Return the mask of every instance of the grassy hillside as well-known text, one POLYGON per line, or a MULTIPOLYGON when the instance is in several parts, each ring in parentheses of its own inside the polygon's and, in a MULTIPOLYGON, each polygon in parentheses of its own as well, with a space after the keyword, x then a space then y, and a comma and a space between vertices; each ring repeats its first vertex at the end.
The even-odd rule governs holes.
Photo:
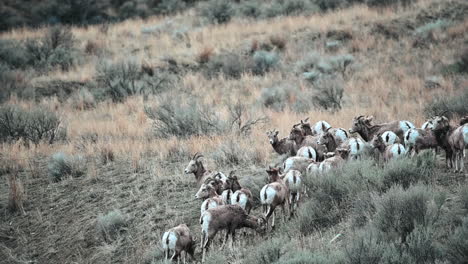
MULTIPOLYGON (((192 200, 197 189, 193 175, 184 175, 183 170, 195 152, 203 152, 205 167, 227 173, 235 169, 243 185, 250 188, 256 196, 265 182, 265 168, 282 160, 269 145, 265 132, 276 127, 280 137, 287 136, 293 124, 306 117, 313 121, 326 120, 335 127, 350 128, 354 115, 373 115, 377 121, 408 120, 419 126, 430 116, 438 114, 451 115, 453 125, 468 112, 468 49, 468 4, 462 0, 422 0, 409 5, 380 8, 358 5, 314 15, 295 14, 257 19, 235 16, 226 24, 206 24, 197 10, 189 9, 178 15, 85 27, 17 29, 0 34, 0 223, 0 263, 157 263, 161 261, 160 238, 165 230, 185 222, 199 238, 199 201, 192 200)), ((297 218, 278 225, 277 230, 263 237, 245 238, 233 249, 219 251, 217 243, 207 259, 211 263, 465 263, 468 250, 464 239, 468 233, 468 192, 465 175, 445 172, 443 152, 435 156, 428 152, 414 159, 397 161, 383 167, 370 160, 352 162, 324 177, 306 179, 312 192, 301 203, 297 218)), ((254 208, 253 214, 260 215, 260 208, 254 208)))

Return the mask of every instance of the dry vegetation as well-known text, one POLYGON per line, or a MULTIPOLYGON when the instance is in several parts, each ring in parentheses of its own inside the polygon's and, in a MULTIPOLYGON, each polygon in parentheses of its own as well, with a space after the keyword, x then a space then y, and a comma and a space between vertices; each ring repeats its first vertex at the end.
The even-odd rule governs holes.
MULTIPOLYGON (((468 79, 466 74, 450 70, 462 57, 468 34, 467 2, 460 0, 421 0, 408 7, 375 9, 360 5, 319 15, 281 17, 265 20, 247 20, 236 18, 224 25, 201 25, 192 9, 173 17, 151 17, 145 20, 128 20, 108 26, 71 27, 75 48, 79 54, 76 62, 67 71, 56 66, 45 72, 38 69, 12 69, 16 81, 27 83, 18 94, 5 99, 4 105, 16 105, 27 111, 35 111, 39 106, 55 114, 59 121, 60 132, 52 144, 43 140, 34 145, 23 140, 1 142, 0 197, 0 263, 148 263, 161 259, 159 243, 163 231, 184 222, 198 235, 199 201, 191 201, 196 189, 192 175, 183 175, 183 169, 194 152, 205 153, 207 167, 227 172, 235 168, 245 184, 259 190, 265 176, 264 167, 278 160, 264 132, 277 127, 280 137, 286 136, 294 123, 309 116, 312 121, 326 120, 335 127, 350 128, 352 117, 362 114, 374 115, 378 120, 410 120, 419 126, 426 120, 427 106, 434 98, 467 95, 468 79), (137 64, 137 87, 117 102, 108 94, 106 84, 100 81, 101 65, 121 62, 137 64), (326 109, 310 100, 322 88, 335 85, 344 90, 339 108, 326 109), (161 123, 155 124, 148 109, 153 113, 164 106, 174 110, 168 122, 177 123, 178 127, 165 127, 162 135, 161 123), (70 88, 73 82, 80 85, 64 95, 40 96, 41 89, 56 82, 70 88), (150 34, 143 30, 163 23, 171 18, 174 24, 189 29, 179 35, 170 30, 150 34), (238 75, 229 76, 235 65, 220 74, 213 74, 216 69, 237 60, 247 68, 238 75), (330 85, 308 79, 305 72, 322 74, 324 82, 337 82, 330 85), (422 28, 438 19, 448 22, 444 27, 422 28), (237 102, 242 102, 243 115, 239 118, 233 110, 237 102), (166 75, 173 79, 165 87, 155 85, 166 75), (261 50, 271 52, 258 59, 253 54, 261 50), (191 130, 191 134, 170 133, 176 129, 191 130), (260 121, 244 131, 238 129, 253 121, 260 121), (117 225, 109 227, 99 221, 115 221, 117 225), (351 56, 349 63, 339 60, 344 56, 351 56), (242 57, 236 59, 224 55, 233 53, 242 57), (180 109, 189 111, 188 115, 177 113, 180 109), (56 160, 58 152, 65 161, 56 160), (191 119, 207 126, 192 124, 191 119), (320 68, 320 63, 331 64, 320 68)), ((300 234, 285 246, 326 252, 340 247, 341 240, 331 246, 327 244, 336 234, 350 231, 350 220, 345 218, 321 231, 300 234)), ((211 256, 211 262, 250 263, 258 260, 248 252, 255 243, 249 242, 238 253, 225 249, 222 257, 211 256)), ((21 41, 44 36, 49 29, 32 30, 25 28, 2 33, 0 39, 21 41)), ((466 187, 465 178, 437 172, 435 189, 466 187)), ((292 231, 290 226, 284 225, 270 237, 269 245, 261 245, 259 249, 273 248, 292 231)))

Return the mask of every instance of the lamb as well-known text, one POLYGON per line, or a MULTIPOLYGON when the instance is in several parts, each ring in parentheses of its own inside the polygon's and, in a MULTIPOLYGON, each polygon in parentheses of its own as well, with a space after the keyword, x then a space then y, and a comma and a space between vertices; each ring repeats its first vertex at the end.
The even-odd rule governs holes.
POLYGON ((201 242, 202 252, 202 264, 205 260, 205 255, 208 250, 210 244, 213 239, 220 230, 225 230, 227 231, 221 248, 224 248, 230 234, 231 236, 231 249, 235 240, 235 230, 242 228, 249 228, 254 229, 260 233, 264 233, 266 221, 263 217, 258 218, 247 214, 245 210, 238 205, 224 205, 219 207, 207 210, 200 218, 200 223, 202 231, 202 238, 201 242))
POLYGON ((349 131, 351 134, 356 132, 367 142, 371 140, 375 134, 380 134, 386 131, 392 131, 400 138, 400 142, 405 142, 403 137, 405 132, 411 128, 416 128, 411 122, 407 121, 395 121, 388 123, 376 124, 372 124, 373 116, 368 116, 364 117, 363 115, 353 118, 353 123, 351 128, 349 131))
POLYGON ((455 163, 455 172, 462 172, 463 174, 464 168, 464 159, 463 161, 465 147, 468 143, 468 125, 465 124, 456 128, 450 125, 448 118, 444 116, 439 116, 434 118, 434 123, 433 130, 435 134, 436 139, 438 143, 446 152, 446 160, 448 168, 453 168, 453 163, 455 163))
POLYGON ((412 128, 405 132, 404 139, 404 144, 406 149, 408 153, 417 154, 422 150, 431 148, 436 149, 438 146, 436 138, 434 132, 430 129, 426 129, 412 128))
POLYGON ((317 160, 323 160, 323 155, 326 151, 325 147, 321 145, 317 144, 318 136, 314 136, 306 135, 303 129, 299 126, 301 124, 298 124, 294 125, 290 133, 289 139, 294 140, 296 149, 300 149, 300 148, 305 146, 309 146, 314 148, 317 154, 317 160))
POLYGON ((203 184, 202 185, 197 193, 196 192, 195 198, 198 199, 203 199, 204 201, 201 206, 201 214, 203 214, 206 210, 220 206, 225 204, 222 196, 217 194, 216 192, 216 188, 212 180, 209 180, 209 181, 203 184))
POLYGON ((303 146, 305 147, 301 147, 297 152, 296 156, 301 157, 303 157, 314 160, 315 162, 317 155, 317 154, 314 148, 309 146, 303 146))
POLYGON ((163 234, 162 239, 162 247, 164 251, 165 255, 165 259, 169 258, 170 251, 174 252, 171 258, 172 261, 176 259, 179 263, 181 257, 181 253, 184 252, 183 263, 186 263, 187 254, 189 254, 192 260, 194 256, 195 243, 191 236, 190 231, 186 224, 182 224, 170 229, 163 234))
POLYGON ((296 155, 295 148, 295 142, 287 137, 283 138, 280 141, 278 137, 279 131, 275 129, 276 130, 267 131, 266 133, 269 139, 269 141, 273 148, 279 155, 288 154, 292 156, 296 155))
POLYGON ((380 134, 376 135, 375 134, 372 140, 371 143, 375 149, 376 148, 380 152, 383 157, 383 161, 387 162, 392 159, 398 158, 406 155, 406 151, 405 147, 401 144, 397 143, 390 145, 387 146, 384 140, 380 134))
POLYGON ((342 144, 344 142, 349 138, 347 131, 341 128, 331 128, 326 130, 318 137, 317 144, 325 146, 328 152, 334 152, 338 146, 342 144))
POLYGON ((275 216, 276 218, 275 210, 277 206, 281 206, 284 217, 287 214, 286 209, 289 205, 288 198, 289 194, 289 190, 288 188, 281 178, 279 174, 279 168, 270 168, 266 171, 268 174, 270 183, 264 186, 261 190, 260 194, 260 198, 263 210, 264 216, 268 223, 269 218, 273 215, 272 224, 272 228, 276 227, 275 226, 275 216))
POLYGON ((330 170, 332 168, 336 168, 342 165, 347 158, 348 158, 350 150, 346 148, 337 148, 335 152, 335 155, 326 159, 320 164, 319 169, 320 172, 326 172, 330 170))
POLYGON ((316 160, 304 157, 294 156, 295 157, 290 157, 286 159, 283 163, 283 173, 286 173, 291 170, 297 170, 301 172, 301 173, 305 173, 308 166, 316 160))
MULTIPOLYGON (((223 173, 219 172, 215 172, 209 171, 205 169, 201 160, 199 159, 203 157, 204 156, 197 152, 192 158, 187 166, 184 170, 185 174, 189 174, 193 173, 195 177, 198 186, 199 186, 209 178, 216 178, 220 180, 222 182, 223 182, 228 179, 227 178, 223 173)), ((216 191, 222 192, 221 188, 216 191)))
POLYGON ((290 216, 292 217, 297 207, 298 202, 300 198, 300 194, 302 190, 302 175, 300 171, 295 170, 291 170, 286 173, 286 174, 283 179, 284 179, 285 183, 289 190, 289 206, 290 216))

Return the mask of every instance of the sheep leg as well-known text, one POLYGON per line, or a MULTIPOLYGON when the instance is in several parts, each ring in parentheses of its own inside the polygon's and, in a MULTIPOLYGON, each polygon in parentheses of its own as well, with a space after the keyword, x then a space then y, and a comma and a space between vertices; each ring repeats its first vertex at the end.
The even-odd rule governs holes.
POLYGON ((230 247, 232 251, 234 247, 235 237, 235 228, 231 233, 231 243, 230 247))
MULTIPOLYGON (((276 214, 274 210, 272 214, 273 215, 272 224, 272 229, 276 228, 275 227, 275 222, 276 214)), ((271 206, 270 209, 271 211, 271 206)))
POLYGON ((171 261, 175 260, 173 259, 175 258, 179 259, 178 258, 177 250, 174 250, 174 253, 172 257, 171 256, 171 261))
POLYGON ((229 235, 229 230, 227 230, 225 235, 224 238, 221 248, 221 250, 223 250, 226 243, 228 239, 229 235))

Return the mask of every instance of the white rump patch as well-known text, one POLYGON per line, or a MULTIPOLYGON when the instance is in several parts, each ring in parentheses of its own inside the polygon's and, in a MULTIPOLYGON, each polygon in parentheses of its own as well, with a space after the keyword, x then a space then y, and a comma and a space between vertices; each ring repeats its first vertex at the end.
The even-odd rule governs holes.
POLYGON ((320 164, 318 163, 312 163, 308 165, 307 170, 307 175, 311 175, 316 174, 320 172, 320 168, 319 170, 320 164))
POLYGON ((205 231, 205 234, 208 234, 208 232, 211 220, 212 220, 212 216, 211 216, 210 212, 204 212, 202 215, 202 223, 201 228, 204 233, 205 231))
POLYGON ((248 199, 247 195, 239 190, 232 195, 231 200, 231 204, 236 204, 238 205, 245 210, 248 200, 248 199), (237 198, 239 197, 239 202, 237 202, 237 198))
POLYGON ((409 129, 409 130, 405 132, 404 137, 404 141, 405 145, 407 148, 411 147, 415 145, 416 141, 420 134, 418 130, 416 129, 409 129))
POLYGON ((329 128, 331 128, 331 126, 328 122, 324 121, 318 121, 313 127, 313 132, 316 134, 320 134, 324 132, 323 127, 325 127, 325 130, 329 128))
POLYGON ((338 128, 340 129, 336 129, 335 133, 335 137, 341 139, 341 142, 343 142, 347 140, 348 139, 348 135, 344 129, 338 128))
POLYGON ((394 144, 398 137, 394 132, 390 131, 385 131, 381 136, 381 137, 385 143, 386 146, 394 144))
POLYGON ((162 239, 162 245, 163 249, 168 250, 166 249, 174 250, 176 246, 177 238, 176 234, 174 232, 170 231, 166 232, 165 232, 162 239), (170 243, 167 243, 168 242, 170 243))
POLYGON ((261 203, 262 204, 270 204, 272 203, 275 196, 276 196, 276 192, 274 188, 270 187, 269 184, 263 187, 260 193, 261 203), (265 199, 265 193, 267 197, 265 199))
POLYGON ((291 193, 297 193, 301 191, 301 187, 302 183, 301 174, 299 171, 295 170, 291 170, 286 174, 285 179, 291 193), (296 178, 296 182, 294 184, 294 177, 296 178))
POLYGON ((465 144, 465 148, 467 144, 468 146, 468 125, 464 125, 462 129, 463 136, 465 144))
POLYGON ((404 146, 401 144, 394 144, 390 146, 389 147, 392 154, 393 158, 398 158, 405 155, 406 154, 406 150, 404 146), (401 153, 398 153, 399 152, 401 153))
POLYGON ((233 196, 232 190, 228 189, 222 192, 222 198, 225 204, 230 204, 231 198, 232 200, 232 194, 233 196))
POLYGON ((316 161, 316 155, 317 157, 316 150, 312 147, 308 146, 304 146, 299 149, 296 155, 297 156, 308 158, 313 160, 316 161))
POLYGON ((399 125, 401 130, 404 132, 405 132, 410 129, 413 128, 415 128, 414 124, 411 123, 411 122, 404 120, 403 121, 399 121, 399 125))

